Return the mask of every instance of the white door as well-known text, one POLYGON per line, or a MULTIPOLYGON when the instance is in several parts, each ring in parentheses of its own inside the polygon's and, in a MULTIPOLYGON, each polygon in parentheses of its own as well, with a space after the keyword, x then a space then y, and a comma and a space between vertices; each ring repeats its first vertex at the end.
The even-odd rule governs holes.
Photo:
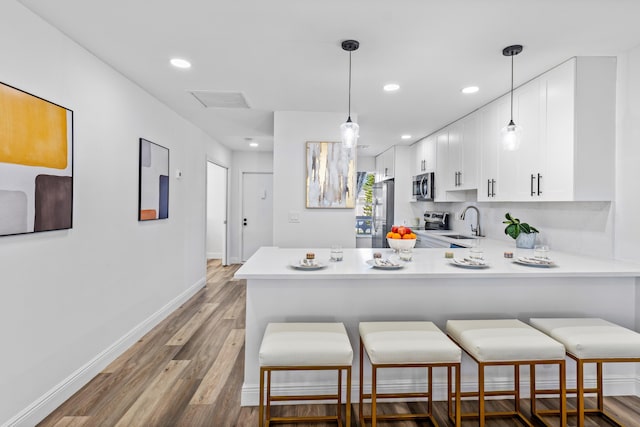
POLYGON ((206 245, 207 259, 221 259, 222 265, 228 265, 227 256, 227 179, 228 169, 207 161, 207 212, 206 235, 206 245))
POLYGON ((246 261, 262 246, 273 246, 273 174, 269 173, 243 173, 242 178, 242 261, 246 261))

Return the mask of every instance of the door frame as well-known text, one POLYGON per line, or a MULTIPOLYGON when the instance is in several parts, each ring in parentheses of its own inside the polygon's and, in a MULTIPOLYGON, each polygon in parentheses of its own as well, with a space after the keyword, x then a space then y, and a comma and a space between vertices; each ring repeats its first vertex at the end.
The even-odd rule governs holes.
POLYGON ((229 257, 228 251, 229 243, 229 221, 228 221, 230 213, 229 208, 230 203, 229 202, 230 186, 229 177, 229 168, 212 159, 207 158, 205 162, 205 174, 206 178, 205 183, 205 240, 204 244, 205 248, 205 259, 207 259, 207 244, 208 222, 208 208, 209 164, 210 163, 223 169, 225 177, 224 194, 224 214, 225 216, 223 224, 224 242, 222 252, 223 252, 221 262, 223 266, 229 265, 228 259, 229 257))

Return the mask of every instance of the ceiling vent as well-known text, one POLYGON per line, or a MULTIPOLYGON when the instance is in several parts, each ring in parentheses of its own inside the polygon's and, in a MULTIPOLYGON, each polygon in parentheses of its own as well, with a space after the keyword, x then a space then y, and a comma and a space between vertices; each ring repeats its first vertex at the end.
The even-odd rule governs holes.
POLYGON ((192 91, 190 92, 205 108, 241 108, 246 109, 250 108, 243 94, 239 92, 227 92, 205 91, 192 91))

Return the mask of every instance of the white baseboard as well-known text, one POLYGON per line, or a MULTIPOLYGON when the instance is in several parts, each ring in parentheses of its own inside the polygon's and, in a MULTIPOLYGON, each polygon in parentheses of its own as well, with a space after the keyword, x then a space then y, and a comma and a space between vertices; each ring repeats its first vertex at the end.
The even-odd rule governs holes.
POLYGON ((4 423, 1 427, 32 427, 41 421, 97 375, 120 355, 196 293, 206 284, 206 277, 203 277, 194 284, 154 313, 100 353, 40 397, 19 413, 4 423))
MULTIPOLYGON (((625 377, 607 377, 603 383, 605 394, 609 396, 638 395, 640 384, 640 377, 633 378, 625 377)), ((285 384, 283 385, 272 385, 272 395, 278 395, 335 394, 335 385, 317 385, 285 384)), ((377 393, 400 393, 421 392, 427 389, 427 382, 417 383, 413 381, 400 380, 398 381, 378 381, 377 393)), ((244 383, 242 388, 241 401, 241 406, 258 406, 259 400, 259 384, 248 384, 244 383)), ((433 393, 434 401, 446 401, 447 391, 447 386, 445 382, 433 383, 433 393)), ((512 381, 486 381, 485 390, 490 391, 512 388, 512 381)), ((557 386, 557 382, 550 381, 536 381, 539 389, 552 389, 557 386)), ((477 390, 477 383, 469 381, 461 384, 462 392, 477 390)), ((358 382, 352 382, 352 402, 356 403, 359 399, 359 386, 358 382)), ((521 385, 521 398, 529 398, 529 382, 522 380, 521 385)), ((595 379, 591 380, 587 379, 585 383, 586 387, 596 387, 595 379)), ((569 388, 575 388, 575 381, 566 383, 569 388)), ((365 393, 371 393, 370 385, 365 388, 365 393)), ((296 402, 279 402, 273 404, 290 404, 296 402)), ((318 401, 314 403, 328 403, 330 402, 318 401)), ((343 397, 346 389, 343 385, 343 397)))
POLYGON ((206 254, 207 260, 212 259, 222 259, 222 252, 207 252, 206 254))

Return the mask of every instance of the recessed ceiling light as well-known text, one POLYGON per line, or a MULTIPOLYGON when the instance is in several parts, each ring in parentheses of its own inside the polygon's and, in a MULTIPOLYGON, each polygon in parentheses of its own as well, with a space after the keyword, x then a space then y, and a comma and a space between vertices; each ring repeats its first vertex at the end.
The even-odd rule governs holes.
POLYGON ((385 85, 384 85, 383 89, 388 92, 391 92, 396 91, 400 88, 399 84, 394 83, 390 83, 385 85))
POLYGON ((256 142, 252 142, 248 145, 251 147, 257 147, 260 145, 256 142))
POLYGON ((412 136, 408 134, 405 134, 401 136, 401 139, 406 140, 410 139, 412 136))
POLYGON ((479 91, 479 87, 475 86, 470 86, 462 89, 461 92, 465 94, 471 94, 475 93, 479 91))
POLYGON ((191 67, 191 63, 188 61, 184 59, 178 58, 174 58, 170 60, 170 62, 174 67, 186 69, 191 67))

